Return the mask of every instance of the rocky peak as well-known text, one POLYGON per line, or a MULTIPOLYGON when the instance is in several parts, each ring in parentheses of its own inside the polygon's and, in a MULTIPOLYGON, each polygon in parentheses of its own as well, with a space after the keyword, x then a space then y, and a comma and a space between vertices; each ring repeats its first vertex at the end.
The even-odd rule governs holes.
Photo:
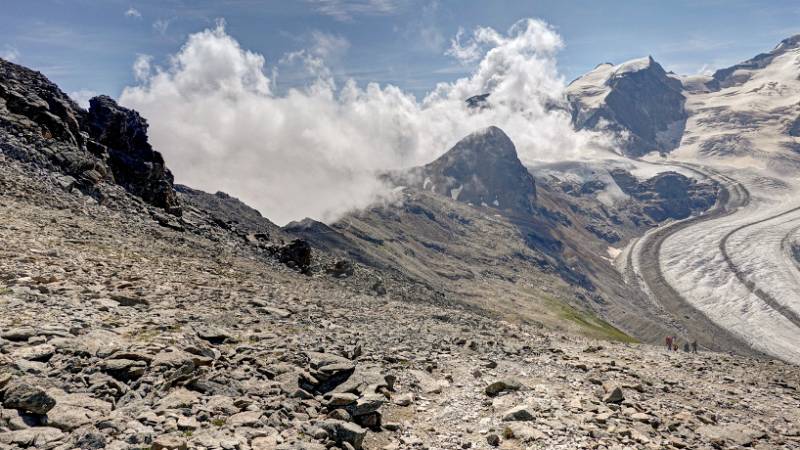
POLYGON ((41 73, 0 59, 0 147, 5 155, 53 171, 57 171, 75 178, 83 190, 101 197, 99 186, 103 183, 115 183, 149 203, 175 214, 180 214, 180 207, 173 186, 173 177, 165 166, 163 157, 148 144, 146 121, 134 111, 121 107, 110 97, 102 96, 91 99, 89 112, 81 108, 41 73))
POLYGON ((180 209, 173 185, 173 176, 166 167, 162 155, 153 149, 148 140, 147 133, 148 123, 137 112, 120 106, 108 96, 99 96, 90 100, 90 107, 86 122, 90 135, 100 144, 105 147, 109 157, 109 164, 116 182, 132 193, 143 198, 147 202, 172 212, 179 212, 180 209))
POLYGON ((632 60, 619 65, 603 64, 571 83, 567 89, 567 99, 571 109, 573 124, 576 129, 591 129, 616 133, 620 138, 623 153, 629 156, 640 156, 653 151, 668 152, 679 145, 687 117, 684 107, 685 99, 680 81, 671 76, 650 56, 632 60))
POLYGON ((501 209, 529 213, 533 211, 536 198, 535 182, 532 176, 520 161, 513 142, 499 127, 491 126, 466 136, 443 155, 420 170, 423 189, 433 191, 459 201, 501 209))

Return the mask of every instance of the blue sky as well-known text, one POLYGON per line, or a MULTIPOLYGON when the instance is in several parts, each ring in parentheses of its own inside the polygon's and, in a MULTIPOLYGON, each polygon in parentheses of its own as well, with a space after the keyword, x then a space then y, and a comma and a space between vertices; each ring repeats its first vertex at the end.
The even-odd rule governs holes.
MULTIPOLYGON (((189 34, 211 27, 218 18, 226 20, 228 33, 240 42, 243 48, 265 55, 268 70, 288 53, 312 46, 320 35, 335 39, 327 63, 338 77, 351 77, 362 83, 370 81, 395 84, 420 96, 440 81, 450 81, 471 71, 444 54, 460 27, 468 31, 479 25, 504 30, 523 17, 537 17, 555 26, 567 45, 558 57, 560 72, 569 80, 603 62, 617 62, 650 54, 669 70, 685 74, 722 67, 771 49, 780 39, 800 32, 800 6, 794 1, 702 0, 687 1, 600 1, 574 0, 506 1, 320 0, 222 0, 145 0, 5 0, 0 23, 0 55, 44 72, 67 92, 86 90, 118 96, 122 88, 135 82, 131 67, 138 54, 152 55, 155 64, 162 64, 181 47, 189 34)), ((306 83, 302 70, 279 66, 278 89, 306 83)))

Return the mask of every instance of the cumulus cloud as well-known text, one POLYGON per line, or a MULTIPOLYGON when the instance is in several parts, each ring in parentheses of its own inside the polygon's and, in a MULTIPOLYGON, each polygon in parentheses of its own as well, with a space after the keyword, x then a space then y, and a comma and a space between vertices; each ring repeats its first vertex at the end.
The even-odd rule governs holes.
POLYGON ((124 15, 127 17, 134 18, 141 18, 142 14, 136 9, 132 7, 129 8, 129 9, 125 11, 124 15))
MULTIPOLYGON (((552 106, 560 102, 565 83, 557 71, 555 57, 563 42, 553 29, 541 21, 525 19, 504 33, 486 28, 477 29, 467 39, 467 46, 474 43, 481 59, 472 75, 449 83, 441 83, 421 100, 395 86, 372 83, 360 87, 351 79, 338 84, 327 71, 319 71, 314 82, 279 95, 272 91, 263 56, 243 49, 225 30, 223 25, 191 35, 180 51, 169 60, 169 66, 146 71, 138 85, 125 88, 120 98, 121 103, 138 110, 150 121, 151 141, 162 152, 179 182, 210 191, 222 190, 242 198, 278 224, 308 216, 328 222, 351 210, 388 197, 390 190, 375 176, 380 172, 423 164, 433 160, 465 135, 492 124, 502 127, 516 144, 522 161, 528 163, 585 157, 593 151, 602 151, 603 140, 591 133, 572 131, 568 113, 552 106), (490 108, 476 110, 465 107, 465 98, 490 91, 490 108)), ((302 54, 322 61, 325 50, 308 49, 302 54)))

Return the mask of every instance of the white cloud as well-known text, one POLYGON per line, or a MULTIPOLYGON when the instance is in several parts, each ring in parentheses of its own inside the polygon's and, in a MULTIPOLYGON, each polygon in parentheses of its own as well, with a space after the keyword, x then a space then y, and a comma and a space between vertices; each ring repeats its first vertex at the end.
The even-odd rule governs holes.
POLYGON ((439 0, 435 0, 423 6, 417 17, 413 20, 402 30, 404 38, 412 42, 418 43, 420 47, 428 51, 440 54, 443 50, 446 44, 446 40, 437 22, 437 17, 439 13, 440 5, 439 0))
POLYGON ((132 7, 129 8, 129 9, 125 11, 124 15, 127 17, 134 18, 141 18, 142 14, 136 9, 132 7))
POLYGON ((137 81, 146 81, 150 76, 151 72, 151 68, 152 56, 144 54, 138 54, 132 66, 134 75, 137 81))
POLYGON ((85 109, 89 109, 89 100, 99 94, 95 91, 84 89, 80 90, 71 92, 68 95, 80 106, 85 109))
POLYGON ((3 48, 2 52, 0 53, 0 57, 8 61, 13 62, 17 62, 20 56, 20 53, 16 47, 6 44, 3 48))
MULTIPOLYGON (((278 96, 271 91, 263 56, 244 50, 221 26, 191 35, 179 52, 170 59, 169 67, 152 69, 139 85, 124 88, 120 103, 138 110, 149 120, 152 143, 162 152, 179 182, 210 191, 222 190, 237 196, 280 224, 307 216, 329 221, 348 211, 387 197, 389 190, 375 177, 378 172, 428 163, 470 132, 493 124, 502 127, 514 141, 524 163, 586 157, 598 146, 596 134, 572 131, 568 113, 547 106, 560 101, 566 83, 557 73, 555 55, 562 45, 560 37, 543 22, 528 19, 513 26, 506 34, 480 28, 469 38, 479 44, 482 59, 471 76, 439 85, 421 101, 395 86, 372 83, 360 88, 350 79, 337 88, 326 71, 320 71, 314 83, 278 96), (491 108, 470 111, 464 104, 465 97, 491 91, 491 108)), ((304 51, 322 64, 327 45, 304 51)))
POLYGON ((322 14, 329 16, 339 21, 347 22, 353 20, 355 16, 363 15, 372 16, 390 15, 396 12, 402 2, 397 0, 308 0, 311 4, 315 5, 317 11, 322 14))

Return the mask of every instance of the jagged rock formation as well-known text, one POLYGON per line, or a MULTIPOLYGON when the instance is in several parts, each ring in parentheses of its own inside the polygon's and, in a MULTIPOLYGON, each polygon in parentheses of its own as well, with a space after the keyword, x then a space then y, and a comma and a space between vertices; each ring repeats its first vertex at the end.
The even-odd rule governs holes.
POLYGON ((154 150, 148 141, 147 134, 148 123, 137 112, 121 107, 112 98, 105 96, 99 96, 90 100, 90 108, 85 118, 85 125, 92 139, 100 145, 92 149, 95 154, 107 155, 109 168, 114 182, 153 205, 178 214, 180 211, 173 185, 174 178, 165 165, 162 155, 154 150))
POLYGON ((465 102, 467 107, 475 109, 482 109, 488 107, 488 99, 491 93, 485 93, 483 94, 475 95, 466 99, 465 102))
POLYGON ((567 99, 571 109, 573 122, 576 129, 589 129, 612 132, 619 138, 624 155, 636 157, 653 151, 668 152, 679 146, 687 117, 681 82, 667 74, 650 56, 615 66, 609 63, 599 65, 594 70, 572 82, 567 89, 567 99))
POLYGON ((178 216, 181 212, 173 186, 173 177, 165 165, 161 154, 153 150, 147 140, 147 122, 135 112, 119 106, 111 98, 103 96, 92 99, 89 112, 83 110, 42 74, 4 60, 0 59, 0 143, 4 154, 45 168, 58 170, 74 178, 82 188, 94 191, 98 197, 103 198, 97 184, 104 182, 117 184, 151 204, 178 216))
POLYGON ((412 176, 421 180, 421 188, 444 195, 465 203, 530 214, 535 208, 536 194, 535 181, 519 159, 514 144, 502 130, 494 125, 465 137, 438 159, 423 167, 412 171, 412 176))

